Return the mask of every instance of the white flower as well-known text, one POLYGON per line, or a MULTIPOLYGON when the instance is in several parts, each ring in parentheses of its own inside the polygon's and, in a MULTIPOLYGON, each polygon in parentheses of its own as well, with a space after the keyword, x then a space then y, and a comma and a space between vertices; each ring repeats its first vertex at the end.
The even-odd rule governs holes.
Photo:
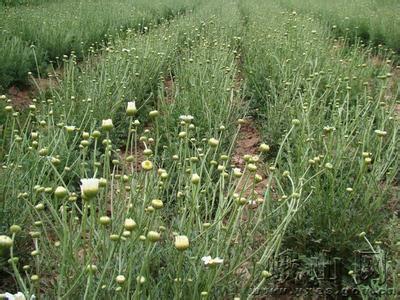
POLYGON ((132 116, 136 114, 137 110, 135 102, 133 101, 134 102, 129 102, 127 103, 127 107, 126 112, 128 116, 132 116))
MULTIPOLYGON (((18 292, 15 294, 7 293, 7 292, 3 295, 5 296, 7 300, 26 300, 26 298, 24 294, 20 292, 18 292)), ((32 298, 30 299, 35 299, 33 298, 32 298)))
POLYGON ((76 127, 74 126, 65 126, 63 127, 67 130, 66 131, 70 133, 71 132, 75 131, 76 127))
POLYGON ((83 196, 87 198, 91 198, 95 196, 98 192, 99 188, 99 179, 93 178, 89 178, 91 179, 81 179, 81 192, 83 196))
POLYGON ((257 201, 255 200, 250 200, 248 201, 249 205, 254 206, 258 205, 257 204, 257 201))
POLYGON ((113 124, 112 119, 104 119, 106 120, 102 120, 102 129, 108 131, 112 129, 113 128, 113 124))
POLYGON ((234 168, 233 171, 233 175, 237 178, 241 177, 242 175, 241 169, 239 168, 234 168))
POLYGON ((205 256, 201 258, 201 259, 205 265, 209 265, 212 260, 211 256, 205 256))
POLYGON ((189 123, 195 118, 191 115, 181 115, 179 118, 180 120, 186 122, 184 123, 189 123))
POLYGON ((214 258, 211 258, 211 256, 205 256, 200 259, 203 261, 203 262, 205 266, 214 266, 212 265, 222 264, 224 260, 223 259, 218 257, 214 258))

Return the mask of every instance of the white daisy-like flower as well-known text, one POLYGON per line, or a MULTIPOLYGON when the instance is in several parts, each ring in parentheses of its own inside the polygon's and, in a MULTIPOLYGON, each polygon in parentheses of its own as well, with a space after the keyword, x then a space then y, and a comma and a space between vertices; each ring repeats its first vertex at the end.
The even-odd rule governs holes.
POLYGON ((211 266, 219 264, 222 264, 224 260, 222 258, 218 257, 213 258, 210 256, 205 256, 200 260, 202 260, 205 266, 211 266))
POLYGON ((201 259, 205 265, 209 265, 212 260, 211 256, 205 256, 201 258, 201 259))

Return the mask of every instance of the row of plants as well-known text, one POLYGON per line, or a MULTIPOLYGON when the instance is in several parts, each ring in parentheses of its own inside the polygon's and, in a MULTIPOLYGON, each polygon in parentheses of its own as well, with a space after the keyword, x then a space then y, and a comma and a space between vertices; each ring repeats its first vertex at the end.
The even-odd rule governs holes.
POLYGON ((37 77, 46 77, 53 67, 58 68, 62 66, 63 58, 73 53, 81 61, 89 49, 97 49, 103 46, 106 42, 119 36, 123 36, 132 31, 144 33, 152 29, 152 27, 183 13, 187 10, 192 9, 199 4, 186 0, 177 1, 163 0, 156 2, 124 0, 125 1, 113 1, 95 0, 89 1, 70 0, 61 2, 51 2, 33 6, 26 6, 6 7, 0 11, 0 75, 0 89, 4 89, 13 84, 28 85, 30 77, 29 71, 37 77))
POLYGON ((400 5, 398 1, 394 0, 379 0, 343 1, 345 0, 337 1, 309 0, 303 1, 283 0, 279 2, 282 3, 287 7, 305 13, 309 13, 319 18, 324 22, 328 23, 336 35, 341 36, 345 36, 351 43, 360 38, 365 42, 370 42, 374 45, 385 45, 398 53, 400 50, 400 23, 397 17, 400 11, 400 5))
MULTIPOLYGON (((242 19, 248 24, 243 44, 245 76, 249 86, 248 93, 253 99, 253 108, 259 119, 264 137, 271 147, 271 168, 276 168, 286 176, 287 180, 279 199, 284 199, 305 182, 310 184, 302 190, 301 197, 307 197, 288 230, 284 243, 284 248, 302 262, 302 268, 287 270, 286 279, 300 278, 294 283, 301 286, 305 284, 348 286, 358 283, 359 290, 371 283, 363 277, 362 272, 354 273, 357 251, 370 250, 365 235, 372 241, 373 247, 385 249, 390 261, 372 275, 374 280, 387 273, 390 279, 373 288, 399 294, 398 277, 399 267, 396 263, 399 257, 398 238, 393 240, 392 232, 398 229, 387 221, 396 219, 394 206, 398 205, 395 187, 399 173, 399 124, 396 109, 399 98, 399 87, 392 78, 393 65, 389 57, 382 51, 379 65, 373 60, 372 49, 357 46, 343 47, 345 40, 334 40, 326 26, 320 21, 305 14, 288 11, 270 2, 260 3, 243 1, 241 5, 242 19), (311 265, 313 257, 319 260, 335 257, 338 277, 336 282, 326 282, 319 280, 311 265), (273 157, 278 154, 284 158, 278 165, 273 157), (282 136, 286 142, 282 148, 282 136), (304 276, 298 276, 294 272, 300 272, 304 276)), ((284 280, 284 273, 277 280, 284 280)))

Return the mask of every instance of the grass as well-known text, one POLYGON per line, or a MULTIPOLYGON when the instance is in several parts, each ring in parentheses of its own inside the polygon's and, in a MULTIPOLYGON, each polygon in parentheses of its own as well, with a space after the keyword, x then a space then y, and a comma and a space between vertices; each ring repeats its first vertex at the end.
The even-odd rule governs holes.
POLYGON ((317 252, 325 251, 334 256, 340 257, 347 268, 352 268, 346 258, 360 248, 358 233, 365 231, 376 240, 382 239, 384 219, 391 217, 392 212, 385 209, 392 194, 392 187, 398 175, 398 124, 395 108, 399 95, 397 87, 391 92, 390 74, 392 66, 388 63, 377 67, 371 63, 371 50, 355 47, 346 49, 336 45, 329 38, 329 32, 319 21, 289 12, 281 12, 280 8, 266 4, 271 14, 264 22, 266 8, 254 6, 250 13, 248 34, 244 44, 246 76, 249 80, 251 95, 254 100, 266 139, 277 153, 282 134, 291 133, 283 154, 285 158, 278 166, 282 175, 288 176, 289 190, 281 187, 281 198, 291 192, 290 185, 294 188, 305 181, 310 183, 311 190, 304 190, 312 195, 295 218, 291 232, 287 234, 287 247, 293 249, 295 253, 313 256, 317 252), (290 121, 298 119, 296 129, 290 121), (324 167, 327 172, 320 174, 324 167))
POLYGON ((28 84, 27 68, 30 72, 46 77, 50 65, 58 66, 62 61, 64 56, 68 56, 73 52, 79 60, 83 59, 87 50, 91 48, 97 49, 116 36, 126 34, 127 30, 139 32, 144 32, 146 28, 151 27, 189 9, 189 1, 176 2, 165 0, 150 4, 146 1, 135 2, 130 0, 109 2, 101 0, 87 1, 70 0, 62 2, 48 2, 34 6, 29 5, 25 6, 8 7, 0 12, 1 19, 0 24, 4 37, 10 39, 13 44, 13 49, 6 43, 2 43, 0 51, 6 58, 12 55, 13 61, 5 61, 0 70, 6 77, 0 83, 0 87, 6 88, 12 84, 21 83, 28 84), (16 66, 15 61, 19 62, 16 66))
MULTIPOLYGON (((397 112, 400 91, 393 80, 394 64, 383 50, 378 64, 371 48, 359 45, 346 46, 347 39, 337 39, 323 21, 299 12, 295 13, 272 1, 218 0, 194 4, 184 1, 179 4, 196 9, 150 25, 144 31, 128 30, 98 48, 88 46, 82 62, 78 53, 61 58, 62 71, 50 71, 51 85, 41 90, 27 110, 19 111, 4 96, 1 103, 6 121, 1 128, 0 229, 1 270, 12 274, 16 286, 6 291, 44 298, 123 299, 159 298, 254 298, 266 296, 277 286, 296 288, 318 287, 326 294, 329 288, 340 294, 345 290, 356 291, 365 299, 381 290, 395 299, 398 292, 398 223, 392 207, 399 204, 393 199, 398 177, 399 122, 397 112), (245 117, 253 115, 261 138, 244 156, 238 157, 245 117), (337 279, 333 282, 317 279, 314 260, 337 258, 337 279), (365 280, 365 269, 358 269, 356 251, 372 251, 369 279, 365 280), (288 269, 280 265, 289 256, 297 262, 288 269)), ((147 19, 154 13, 144 10, 147 19)), ((334 267, 329 261, 325 268, 334 267)))
POLYGON ((400 45, 399 41, 400 35, 400 25, 397 16, 400 11, 399 1, 390 0, 380 1, 375 0, 361 1, 337 1, 331 2, 316 0, 310 0, 299 2, 288 0, 280 1, 292 9, 310 13, 319 18, 324 22, 327 22, 333 29, 336 35, 345 36, 352 42, 357 38, 360 38, 366 42, 370 42, 374 45, 385 45, 398 53, 400 50, 400 45))

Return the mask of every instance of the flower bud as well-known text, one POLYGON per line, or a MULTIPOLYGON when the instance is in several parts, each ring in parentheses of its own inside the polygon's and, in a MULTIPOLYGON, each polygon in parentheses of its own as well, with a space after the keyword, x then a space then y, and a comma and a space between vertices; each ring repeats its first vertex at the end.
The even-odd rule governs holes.
POLYGON ((293 126, 297 126, 301 124, 301 123, 299 119, 294 119, 293 118, 292 123, 293 126))
POLYGON ((147 160, 143 161, 141 164, 142 168, 146 171, 149 171, 153 169, 153 163, 151 161, 147 160))
POLYGON ((121 237, 117 234, 111 234, 110 236, 110 240, 115 242, 116 240, 117 242, 120 238, 121 237))
POLYGON ((111 218, 107 216, 101 216, 99 219, 99 223, 102 225, 109 225, 111 222, 111 218))
POLYGON ((192 174, 191 178, 191 182, 196 185, 200 183, 200 176, 197 174, 192 174))
POLYGON ((264 143, 262 143, 259 148, 260 152, 265 153, 266 153, 270 150, 270 146, 264 143))
POLYGON ((129 218, 124 221, 124 228, 129 231, 133 231, 137 226, 136 222, 133 219, 129 218))
POLYGON ((210 138, 208 141, 209 146, 211 146, 213 148, 217 147, 219 143, 219 142, 218 140, 214 138, 210 138))
POLYGON ((90 273, 95 273, 98 269, 96 265, 92 264, 90 265, 89 265, 86 267, 86 271, 90 273))
POLYGON ((65 130, 66 128, 67 133, 71 133, 75 131, 76 127, 74 126, 64 126, 65 130))
POLYGON ((116 282, 119 284, 123 284, 126 280, 125 276, 123 275, 118 275, 116 278, 116 282))
POLYGON ((159 116, 159 112, 156 110, 151 111, 149 113, 149 117, 155 118, 159 116))
POLYGON ((40 156, 47 156, 49 152, 48 148, 44 148, 40 149, 38 153, 39 153, 40 156))
POLYGON ((31 138, 34 140, 36 140, 39 136, 38 132, 31 132, 31 138))
POLYGON ((10 264, 18 264, 19 262, 19 257, 13 257, 7 260, 9 261, 6 261, 10 264))
POLYGON ((126 238, 131 236, 131 231, 124 230, 122 234, 122 236, 126 238))
POLYGON ((258 183, 262 181, 263 179, 261 175, 257 174, 254 176, 254 179, 257 184, 258 183))
POLYGON ((138 282, 136 283, 142 284, 146 282, 146 278, 143 276, 137 276, 136 281, 138 282))
POLYGON ((250 172, 255 172, 257 170, 257 166, 255 164, 250 163, 247 167, 250 172))
POLYGON ((86 140, 90 138, 90 134, 87 132, 83 132, 82 134, 82 138, 86 140))
POLYGON ((99 187, 103 187, 102 188, 107 186, 107 179, 103 178, 100 178, 99 181, 99 187))
POLYGON ((149 231, 147 235, 147 239, 152 242, 156 242, 160 240, 161 237, 159 233, 155 231, 149 231))
POLYGON ((151 205, 156 209, 161 209, 163 206, 163 201, 159 199, 154 199, 151 201, 151 205))
POLYGON ((30 234, 32 238, 39 238, 41 234, 41 233, 37 231, 33 231, 28 234, 30 234))
POLYGON ((245 162, 249 162, 251 160, 252 156, 248 154, 245 154, 243 157, 243 158, 245 162))
POLYGON ((370 157, 366 157, 364 160, 364 163, 367 164, 371 164, 372 163, 372 159, 370 157))
POLYGON ((19 225, 13 224, 15 225, 11 225, 10 228, 10 232, 14 234, 15 234, 21 231, 22 229, 19 225))
POLYGON ((51 159, 51 163, 56 166, 60 164, 61 163, 60 159, 56 158, 57 157, 52 157, 51 159))
POLYGON ((189 240, 187 236, 181 235, 177 235, 179 236, 175 236, 175 248, 180 251, 183 251, 189 248, 189 240))
POLYGON ((263 270, 261 274, 263 278, 268 278, 272 276, 272 275, 269 271, 263 270))
POLYGON ((98 139, 101 135, 100 131, 96 130, 92 133, 93 138, 98 139))
POLYGON ((4 235, 0 235, 0 249, 5 248, 10 248, 13 244, 13 243, 12 239, 8 236, 4 235))
POLYGON ((143 153, 145 156, 149 156, 153 154, 153 151, 150 149, 148 148, 144 150, 143 153))
POLYGON ((67 189, 61 186, 58 186, 55 191, 54 193, 56 197, 56 198, 61 199, 67 196, 68 194, 68 193, 67 189))

